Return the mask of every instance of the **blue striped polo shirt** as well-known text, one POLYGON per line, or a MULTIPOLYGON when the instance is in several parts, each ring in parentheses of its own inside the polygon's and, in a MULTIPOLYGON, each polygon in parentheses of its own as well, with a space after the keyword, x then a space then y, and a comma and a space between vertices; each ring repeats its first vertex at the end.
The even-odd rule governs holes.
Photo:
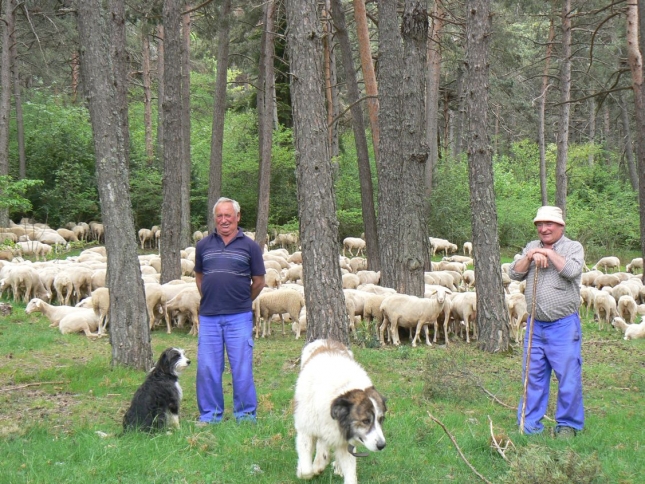
POLYGON ((251 291, 251 277, 266 274, 261 250, 257 243, 243 234, 242 229, 238 229, 238 234, 226 245, 222 239, 216 232, 207 236, 197 243, 195 257, 195 272, 203 274, 202 283, 202 296, 200 306, 200 314, 210 316, 247 312, 252 310, 251 291))

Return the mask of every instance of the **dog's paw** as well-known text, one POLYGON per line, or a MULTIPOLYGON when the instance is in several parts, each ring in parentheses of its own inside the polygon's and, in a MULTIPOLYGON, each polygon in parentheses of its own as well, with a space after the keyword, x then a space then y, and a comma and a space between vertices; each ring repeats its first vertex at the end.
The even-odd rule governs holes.
POLYGON ((297 472, 297 478, 306 480, 311 479, 315 476, 314 472, 312 471, 304 472, 300 469, 298 469, 297 472))
POLYGON ((339 476, 343 477, 343 472, 341 466, 334 460, 332 463, 333 468, 334 470, 334 474, 339 476))

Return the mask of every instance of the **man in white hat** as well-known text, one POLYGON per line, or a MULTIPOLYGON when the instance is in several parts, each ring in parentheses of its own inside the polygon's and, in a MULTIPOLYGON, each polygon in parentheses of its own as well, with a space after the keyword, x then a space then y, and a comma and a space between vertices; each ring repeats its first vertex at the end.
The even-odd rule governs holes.
MULTIPOLYGON (((525 297, 530 312, 535 304, 535 313, 526 398, 524 428, 525 434, 539 434, 545 429, 541 421, 547 411, 551 371, 555 372, 559 385, 555 418, 556 422, 555 433, 558 438, 574 437, 584 426, 584 413, 581 371, 581 327, 579 315, 581 274, 584 266, 584 251, 581 243, 569 239, 564 235, 565 225, 561 209, 553 206, 541 206, 534 220, 539 239, 528 243, 524 249, 521 257, 511 264, 509 274, 512 280, 526 280, 525 297), (538 270, 537 286, 533 300, 535 274, 538 270)), ((529 335, 527 331, 524 343, 524 370, 526 366, 529 335)), ((521 400, 518 409, 518 424, 520 424, 523 404, 521 400)), ((528 320, 527 329, 532 324, 528 320)))

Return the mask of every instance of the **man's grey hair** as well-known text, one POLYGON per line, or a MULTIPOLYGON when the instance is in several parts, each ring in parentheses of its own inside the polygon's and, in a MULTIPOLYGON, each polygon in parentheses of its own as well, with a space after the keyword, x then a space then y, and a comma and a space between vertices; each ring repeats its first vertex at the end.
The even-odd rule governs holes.
POLYGON ((240 214, 240 206, 238 202, 232 199, 224 197, 220 197, 216 202, 213 207, 212 213, 214 218, 215 217, 216 209, 219 204, 224 203, 231 203, 233 206, 236 215, 240 214))

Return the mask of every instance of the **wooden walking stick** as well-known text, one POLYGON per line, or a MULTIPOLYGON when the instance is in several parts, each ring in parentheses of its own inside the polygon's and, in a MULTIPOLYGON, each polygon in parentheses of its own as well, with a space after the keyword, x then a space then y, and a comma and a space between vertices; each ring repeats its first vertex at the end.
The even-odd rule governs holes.
POLYGON ((522 406, 521 410, 520 429, 521 433, 525 434, 525 423, 526 403, 527 397, 530 362, 533 334, 536 303, 536 293, 538 278, 538 273, 539 269, 536 263, 535 271, 532 295, 532 300, 530 322, 529 326, 527 329, 529 332, 527 350, 525 356, 525 372, 523 390, 522 406))

